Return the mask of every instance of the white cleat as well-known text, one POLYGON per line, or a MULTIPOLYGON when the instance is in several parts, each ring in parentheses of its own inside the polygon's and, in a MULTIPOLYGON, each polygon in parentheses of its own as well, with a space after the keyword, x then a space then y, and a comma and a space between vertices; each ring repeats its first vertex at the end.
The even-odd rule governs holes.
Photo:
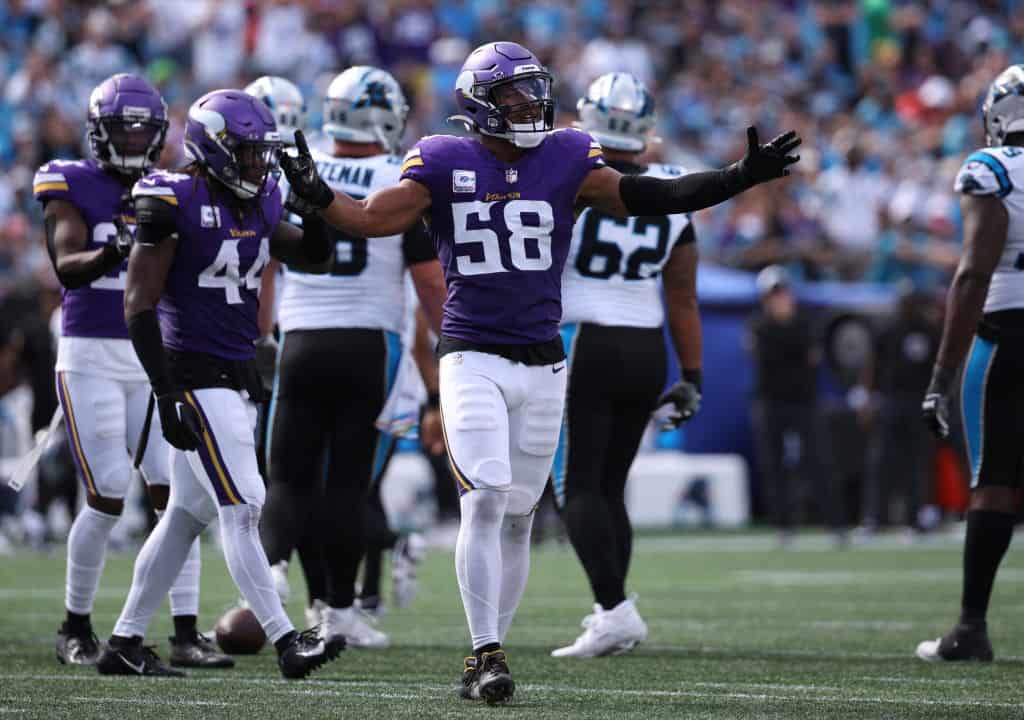
POLYGON ((270 566, 271 573, 275 590, 281 601, 282 605, 287 606, 290 596, 290 587, 287 574, 288 570, 288 561, 284 560, 270 566))
POLYGON ((572 657, 587 658, 621 654, 629 651, 647 638, 648 628, 636 609, 635 595, 626 599, 610 610, 603 610, 599 604, 594 606, 595 612, 585 617, 582 623, 584 631, 572 645, 556 649, 550 654, 554 657, 572 657))
POLYGON ((399 538, 396 543, 392 555, 392 568, 393 596, 395 605, 400 608, 404 608, 411 604, 417 592, 418 586, 417 567, 426 552, 426 543, 423 537, 417 533, 410 533, 399 538))
POLYGON ((308 606, 304 609, 304 613, 306 621, 306 627, 311 628, 316 627, 320 627, 319 635, 324 639, 323 628, 326 623, 325 612, 328 606, 321 600, 317 599, 313 601, 312 606, 308 606))
POLYGON ((917 647, 915 653, 918 658, 930 662, 939 662, 944 659, 939 653, 939 649, 941 642, 941 637, 934 640, 928 640, 920 642, 917 647))
POLYGON ((391 642, 388 635, 372 627, 375 620, 354 606, 341 609, 327 607, 323 613, 323 624, 321 630, 322 637, 328 639, 340 635, 345 637, 347 647, 352 648, 378 649, 388 647, 391 642))

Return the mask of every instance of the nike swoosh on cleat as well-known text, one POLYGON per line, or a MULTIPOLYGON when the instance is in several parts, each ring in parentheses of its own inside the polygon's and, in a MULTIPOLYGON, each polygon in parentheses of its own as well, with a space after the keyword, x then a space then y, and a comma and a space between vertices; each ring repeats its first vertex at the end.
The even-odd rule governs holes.
POLYGON ((552 374, 556 374, 563 370, 566 367, 563 365, 561 366, 552 368, 552 374))
POLYGON ((146 664, 142 663, 137 665, 130 662, 122 653, 118 653, 118 655, 124 663, 126 665, 133 670, 138 674, 142 675, 144 673, 145 665, 146 664))

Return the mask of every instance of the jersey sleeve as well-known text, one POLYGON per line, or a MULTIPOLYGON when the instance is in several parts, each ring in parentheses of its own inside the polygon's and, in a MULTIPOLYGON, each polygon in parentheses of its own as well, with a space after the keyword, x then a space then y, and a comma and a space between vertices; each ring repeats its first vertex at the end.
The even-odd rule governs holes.
POLYGON ((175 207, 179 206, 182 201, 179 190, 181 182, 164 173, 157 172, 146 176, 137 181, 132 189, 132 200, 136 201, 142 197, 153 197, 175 207))
POLYGON ((400 171, 400 179, 412 179, 428 187, 431 173, 435 168, 428 167, 427 162, 427 154, 424 153, 426 143, 422 140, 407 153, 403 159, 400 171))
POLYGON ((993 154, 983 151, 977 151, 968 156, 956 177, 954 190, 959 193, 971 195, 994 195, 1000 198, 1006 197, 1014 188, 1008 170, 1002 161, 993 154))
POLYGON ((71 179, 74 175, 70 171, 71 166, 52 162, 42 165, 37 171, 33 180, 33 196, 40 202, 44 203, 53 199, 71 200, 71 179))
POLYGON ((583 133, 589 140, 589 144, 586 159, 586 166, 588 171, 605 166, 606 164, 602 148, 599 142, 587 133, 583 133))

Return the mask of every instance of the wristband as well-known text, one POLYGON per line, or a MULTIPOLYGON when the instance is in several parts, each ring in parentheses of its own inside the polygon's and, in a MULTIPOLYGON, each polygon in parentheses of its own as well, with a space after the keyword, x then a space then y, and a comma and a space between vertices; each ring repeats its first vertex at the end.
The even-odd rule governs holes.
POLYGON ((702 368, 695 368, 693 369, 683 369, 681 373, 682 379, 694 385, 698 391, 702 392, 702 368))
POLYGON ((427 407, 435 409, 439 408, 440 404, 440 395, 438 391, 428 393, 427 402, 427 407))

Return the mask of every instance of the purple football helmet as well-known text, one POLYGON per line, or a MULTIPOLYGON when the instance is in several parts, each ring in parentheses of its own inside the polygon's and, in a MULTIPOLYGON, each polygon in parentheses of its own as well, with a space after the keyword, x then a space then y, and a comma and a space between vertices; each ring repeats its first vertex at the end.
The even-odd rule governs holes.
POLYGON ((239 90, 215 90, 199 98, 189 109, 184 141, 186 156, 201 166, 242 199, 254 198, 262 192, 267 176, 277 168, 277 152, 282 144, 272 113, 261 100, 239 90))
POLYGON ((464 122, 469 129, 488 135, 504 139, 521 148, 537 147, 554 127, 554 104, 551 98, 552 77, 531 52, 522 46, 512 42, 494 42, 479 47, 471 53, 463 65, 456 82, 455 95, 460 114, 449 119, 464 122))
POLYGON ((159 92, 143 78, 129 74, 116 74, 106 79, 94 89, 90 96, 87 124, 87 135, 93 156, 105 167, 128 174, 139 174, 155 166, 163 147, 168 126, 167 107, 159 92))

